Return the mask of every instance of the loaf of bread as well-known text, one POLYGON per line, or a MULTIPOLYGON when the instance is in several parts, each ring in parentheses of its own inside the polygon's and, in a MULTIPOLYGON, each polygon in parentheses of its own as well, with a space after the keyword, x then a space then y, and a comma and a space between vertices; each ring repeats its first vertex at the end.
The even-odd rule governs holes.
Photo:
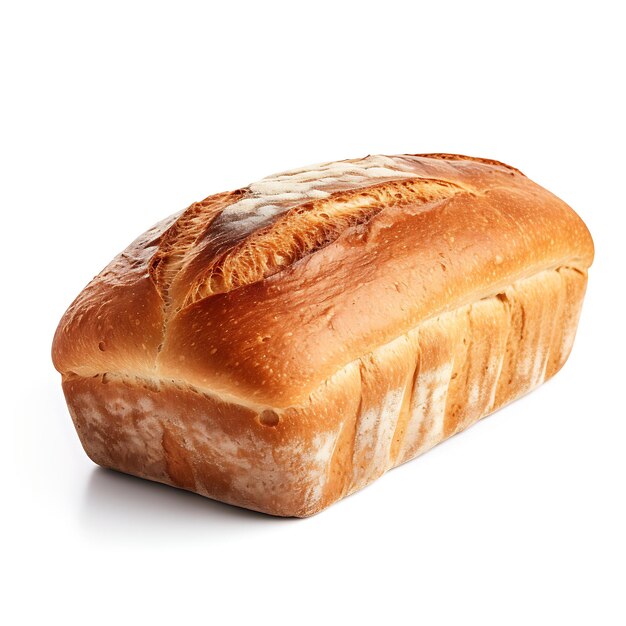
POLYGON ((561 368, 572 346, 594 249, 588 230, 578 216, 563 202, 510 166, 491 160, 444 154, 369 157, 317 165, 271 176, 240 190, 214 195, 155 225, 115 258, 79 295, 60 321, 53 343, 53 362, 61 374, 68 407, 87 455, 99 465, 189 490, 229 503, 280 516, 308 516, 375 480, 387 470, 413 458, 542 383, 561 368))

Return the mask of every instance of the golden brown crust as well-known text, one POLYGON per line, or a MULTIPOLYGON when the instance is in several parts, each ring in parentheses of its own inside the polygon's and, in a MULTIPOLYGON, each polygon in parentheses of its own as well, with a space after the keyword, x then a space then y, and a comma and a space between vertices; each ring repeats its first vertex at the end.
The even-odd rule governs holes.
POLYGON ((493 161, 450 155, 401 155, 327 164, 319 171, 335 174, 318 189, 303 173, 288 173, 242 190, 208 198, 136 241, 85 289, 60 322, 53 348, 54 365, 63 373, 70 371, 85 375, 106 371, 180 379, 252 405, 283 407, 301 404, 320 384, 349 363, 442 312, 498 292, 511 283, 550 268, 565 266, 586 270, 593 258, 593 245, 585 225, 567 205, 512 168, 493 161), (243 226, 239 214, 249 207, 256 211, 243 226), (269 213, 262 194, 269 192, 272 203, 269 213), (294 187, 299 193, 280 193, 294 187))

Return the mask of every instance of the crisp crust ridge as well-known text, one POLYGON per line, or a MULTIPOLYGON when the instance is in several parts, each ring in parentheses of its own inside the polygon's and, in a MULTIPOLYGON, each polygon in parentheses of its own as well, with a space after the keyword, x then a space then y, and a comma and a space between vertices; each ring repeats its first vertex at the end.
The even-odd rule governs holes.
POLYGON ((189 305, 213 294, 224 293, 269 277, 336 240, 348 229, 363 225, 386 208, 411 203, 418 205, 445 199, 457 193, 472 191, 457 184, 437 179, 421 178, 382 183, 358 190, 336 192, 328 198, 306 202, 290 209, 269 226, 263 227, 214 260, 196 280, 185 299, 184 306, 189 305))

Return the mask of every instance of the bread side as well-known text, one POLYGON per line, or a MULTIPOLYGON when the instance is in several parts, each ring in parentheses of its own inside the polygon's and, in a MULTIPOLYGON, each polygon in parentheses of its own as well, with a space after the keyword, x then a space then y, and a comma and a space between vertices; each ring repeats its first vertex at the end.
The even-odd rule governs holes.
POLYGON ((405 334, 350 363, 314 390, 304 403, 284 409, 253 408, 228 401, 181 381, 104 373, 85 378, 74 374, 64 377, 64 389, 70 410, 85 450, 97 464, 190 490, 222 501, 276 515, 306 517, 373 481, 387 470, 409 460, 542 383, 562 366, 571 349, 586 283, 586 273, 563 267, 542 272, 507 286, 499 292, 431 318, 405 334))

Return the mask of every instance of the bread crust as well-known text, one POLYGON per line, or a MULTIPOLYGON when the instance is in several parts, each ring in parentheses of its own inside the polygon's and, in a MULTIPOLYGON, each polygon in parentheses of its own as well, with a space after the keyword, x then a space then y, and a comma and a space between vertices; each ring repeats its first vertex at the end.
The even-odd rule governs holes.
POLYGON ((239 190, 214 195, 161 222, 137 239, 88 285, 63 316, 53 340, 52 361, 63 376, 66 396, 85 449, 97 463, 199 492, 229 502, 280 515, 308 515, 370 482, 390 467, 411 458, 535 386, 560 368, 570 350, 594 248, 588 229, 569 206, 513 168, 491 160, 440 154, 366 157, 279 174, 239 190), (248 462, 215 467, 219 447, 186 446, 196 418, 222 436, 226 460, 233 444, 248 462), (267 492, 243 489, 247 473, 265 464, 267 492), (143 404, 146 414, 158 407, 155 435, 149 429, 131 439, 143 404), (132 420, 111 408, 111 395, 122 391, 132 420), (153 455, 132 452, 137 436, 158 439, 150 443, 153 455), (535 300, 539 296, 553 305, 546 311, 535 300), (322 451, 309 458, 302 451, 317 447, 322 451), (202 460, 202 448, 214 461, 202 460))

